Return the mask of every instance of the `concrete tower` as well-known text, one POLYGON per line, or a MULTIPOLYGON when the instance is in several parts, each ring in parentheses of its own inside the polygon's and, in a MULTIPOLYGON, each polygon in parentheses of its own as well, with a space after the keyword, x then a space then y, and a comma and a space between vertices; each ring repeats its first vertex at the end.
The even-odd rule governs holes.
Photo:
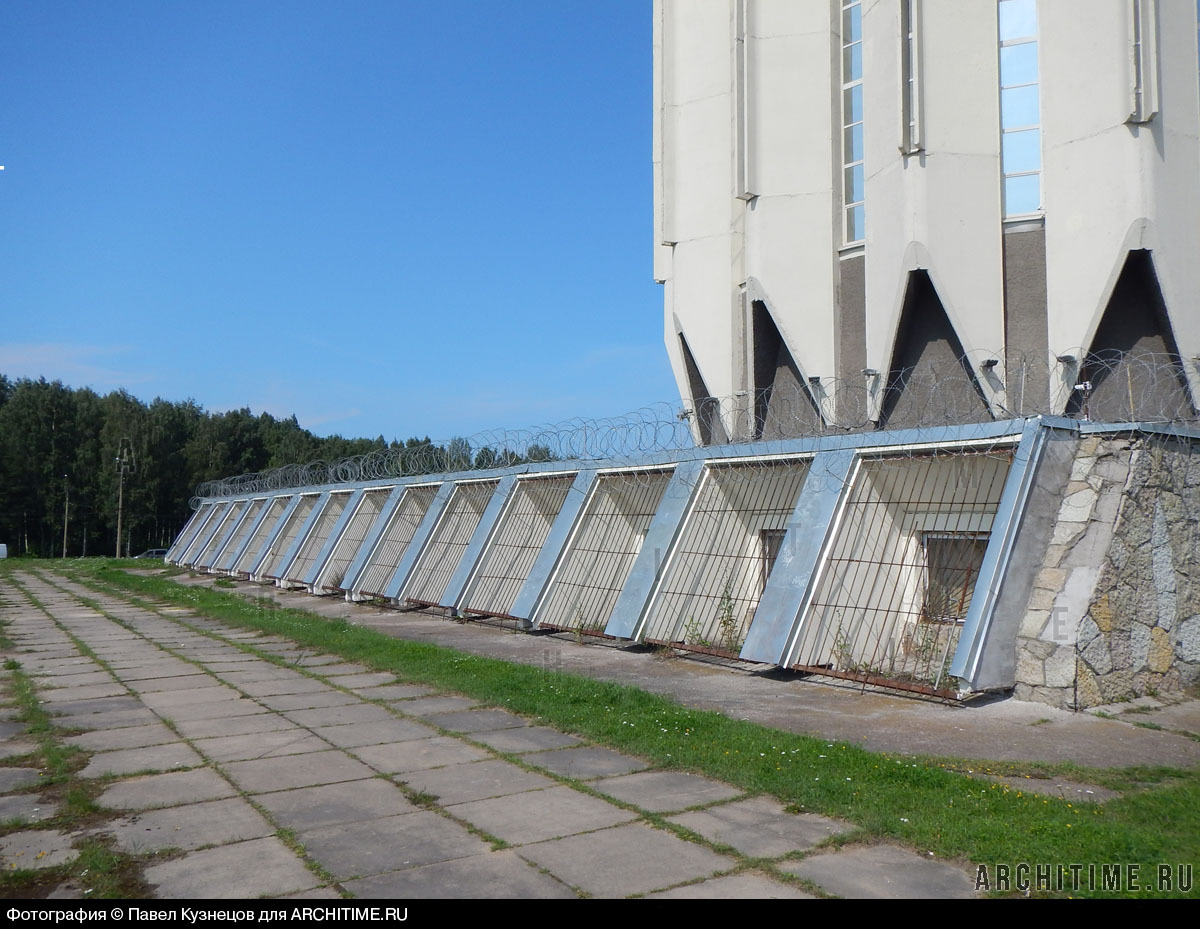
POLYGON ((1122 420, 1193 418, 1200 389, 1200 115, 1196 1, 1191 0, 654 0, 655 278, 665 285, 665 345, 699 440, 707 442, 817 431, 977 421, 1043 412, 1122 420))

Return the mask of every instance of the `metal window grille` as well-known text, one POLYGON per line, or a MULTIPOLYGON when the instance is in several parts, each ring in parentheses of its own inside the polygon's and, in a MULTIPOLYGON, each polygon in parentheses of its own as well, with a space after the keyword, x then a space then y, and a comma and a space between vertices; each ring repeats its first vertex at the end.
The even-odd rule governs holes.
POLYGON ((387 527, 381 535, 362 571, 362 580, 356 583, 355 592, 369 596, 382 596, 398 565, 437 493, 438 485, 422 485, 407 488, 388 521, 387 527))
POLYGON ((191 565, 194 559, 207 536, 208 530, 212 528, 214 519, 227 508, 227 504, 213 504, 205 515, 195 535, 190 541, 179 560, 180 565, 191 565))
POLYGON ((235 501, 231 505, 204 549, 197 557, 194 566, 200 568, 211 568, 231 528, 235 526, 247 508, 247 501, 235 501))
POLYGON ((1011 449, 992 449, 986 452, 930 452, 906 458, 879 457, 860 460, 845 507, 834 522, 836 528, 790 665, 798 669, 934 693, 944 682, 970 601, 1012 457, 1011 449))
POLYGON ((290 500, 290 496, 278 496, 271 500, 265 517, 259 525, 246 548, 233 568, 233 573, 248 575, 260 559, 266 542, 285 510, 290 500))
POLYGON ((267 558, 258 574, 265 578, 277 579, 286 566, 283 561, 296 541, 320 498, 318 494, 306 494, 301 496, 297 505, 289 517, 283 529, 276 537, 267 558))
POLYGON ((494 537, 483 556, 463 603, 467 611, 491 615, 507 616, 528 576, 557 516, 566 500, 574 479, 573 475, 519 481, 498 522, 494 537))
POLYGON ((256 520, 267 503, 266 498, 260 498, 251 501, 244 517, 235 531, 234 535, 222 553, 221 562, 213 567, 225 570, 232 570, 231 561, 235 558, 243 545, 254 528, 256 520))
POLYGON ((393 489, 389 487, 369 490, 364 493, 314 586, 319 589, 330 590, 342 590, 346 572, 365 540, 369 529, 374 525, 393 489))
POLYGON ((341 516, 351 496, 351 491, 341 493, 334 493, 330 495, 318 518, 292 563, 286 570, 286 580, 302 583, 314 566, 315 561, 341 516))
POLYGON ((574 535, 566 545, 564 554, 533 617, 537 625, 548 628, 579 629, 586 632, 601 632, 606 625, 637 556, 672 475, 672 470, 599 475, 574 535))
POLYGON ((426 605, 437 605, 457 567, 468 544, 499 482, 493 480, 459 484, 455 489, 443 513, 399 598, 426 605))
POLYGON ((707 467, 678 540, 667 560, 660 585, 649 610, 644 630, 645 640, 661 644, 674 644, 736 655, 740 650, 811 464, 806 459, 707 467))

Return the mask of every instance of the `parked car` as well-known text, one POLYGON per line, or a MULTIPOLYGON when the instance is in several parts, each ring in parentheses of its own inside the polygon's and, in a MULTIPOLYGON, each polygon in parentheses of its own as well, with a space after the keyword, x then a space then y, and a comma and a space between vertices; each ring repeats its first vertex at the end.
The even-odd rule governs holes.
POLYGON ((168 550, 163 548, 157 548, 148 550, 134 557, 137 559, 163 559, 167 553, 168 550))

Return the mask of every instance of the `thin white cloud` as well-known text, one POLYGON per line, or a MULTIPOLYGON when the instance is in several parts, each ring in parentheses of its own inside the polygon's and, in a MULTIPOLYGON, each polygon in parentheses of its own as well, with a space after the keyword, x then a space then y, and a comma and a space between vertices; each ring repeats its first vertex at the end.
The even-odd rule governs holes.
POLYGON ((130 369, 112 367, 104 363, 110 357, 128 353, 133 347, 125 345, 96 345, 59 342, 27 343, 0 342, 0 372, 12 379, 24 378, 58 380, 74 388, 89 387, 102 393, 115 389, 152 380, 151 374, 130 369))

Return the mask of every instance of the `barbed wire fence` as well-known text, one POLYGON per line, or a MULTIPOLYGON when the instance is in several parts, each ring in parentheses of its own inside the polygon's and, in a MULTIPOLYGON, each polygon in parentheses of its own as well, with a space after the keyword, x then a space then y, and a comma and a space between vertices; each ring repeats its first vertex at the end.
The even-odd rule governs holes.
POLYGON ((620 416, 596 419, 577 418, 532 428, 488 430, 469 436, 397 446, 337 460, 300 463, 206 482, 197 488, 193 508, 199 500, 287 489, 499 468, 531 462, 575 460, 635 463, 649 456, 706 445, 753 442, 898 428, 919 429, 1039 415, 1061 415, 1092 421, 1195 424, 1199 421, 1189 385, 1200 380, 1177 355, 1157 353, 1064 354, 1018 357, 976 352, 940 369, 930 366, 883 373, 866 370, 859 379, 810 379, 789 389, 771 388, 724 397, 703 397, 688 405, 663 401, 620 416))
MULTIPOLYGON (((651 405, 616 418, 571 420, 529 429, 498 429, 436 442, 426 440, 330 462, 316 461, 213 481, 199 487, 194 502, 223 498, 532 465, 495 535, 499 541, 464 603, 472 614, 506 617, 551 524, 573 492, 571 463, 604 465, 579 502, 577 532, 531 618, 544 628, 600 636, 642 550, 669 483, 677 477, 693 483, 679 539, 654 555, 660 579, 637 636, 652 643, 736 659, 781 550, 813 528, 791 525, 801 492, 819 487, 844 493, 845 515, 831 539, 811 610, 814 617, 785 660, 795 670, 942 693, 979 574, 1006 476, 1018 452, 1016 434, 947 442, 942 427, 1047 415, 1090 421, 1200 426, 1193 401, 1197 373, 1175 355, 1142 353, 1008 357, 977 354, 948 363, 842 380, 793 378, 768 390, 651 405), (785 444, 788 439, 907 429, 905 445, 864 451, 848 473, 785 444), (693 457, 695 448, 745 443, 749 452, 680 473, 676 462, 693 457), (565 462, 556 493, 542 462, 565 462)), ((434 494, 419 482, 408 489, 370 557, 371 578, 356 585, 354 593, 382 591, 434 494)), ((435 580, 407 583, 397 600, 428 604, 435 580)), ((364 533, 350 536, 335 587, 364 533)), ((444 575, 458 562, 448 556, 438 560, 444 575)), ((1194 454, 1200 443, 1184 436, 1178 440, 1194 454)), ((468 481, 455 494, 484 492, 468 481)), ((439 552, 456 540, 436 537, 439 552)))

